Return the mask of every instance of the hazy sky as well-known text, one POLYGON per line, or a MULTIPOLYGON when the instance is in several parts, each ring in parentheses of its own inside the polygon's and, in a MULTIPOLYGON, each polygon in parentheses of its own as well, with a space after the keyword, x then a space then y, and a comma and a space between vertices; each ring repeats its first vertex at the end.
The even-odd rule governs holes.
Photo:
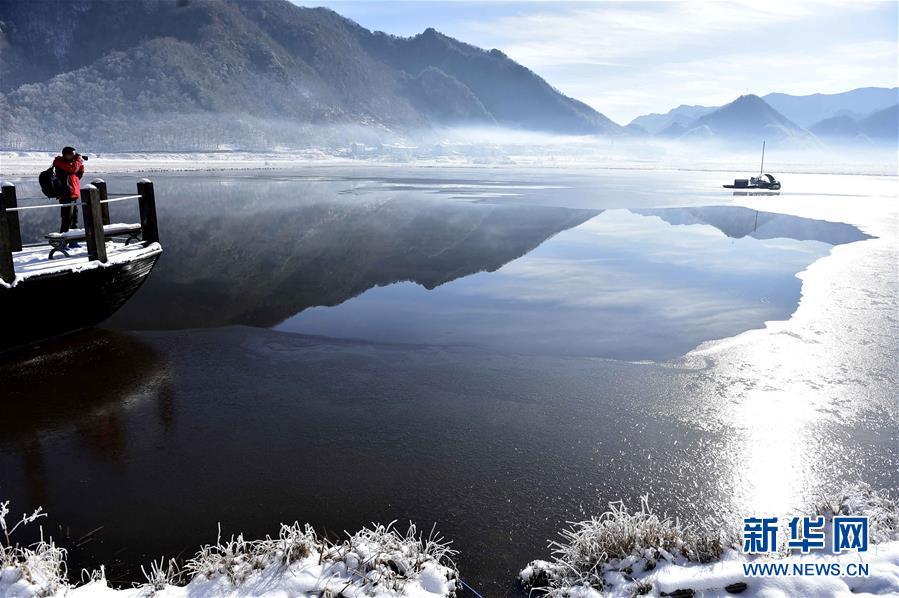
POLYGON ((537 73, 563 92, 587 103, 623 125, 639 114, 666 111, 680 104, 720 105, 744 93, 764 94, 775 91, 797 94, 837 92, 864 86, 897 86, 899 64, 897 43, 897 2, 801 2, 779 1, 713 2, 517 2, 337 0, 312 1, 292 0, 297 4, 327 6, 368 28, 409 37, 431 26, 446 34, 484 48, 497 48, 537 73))

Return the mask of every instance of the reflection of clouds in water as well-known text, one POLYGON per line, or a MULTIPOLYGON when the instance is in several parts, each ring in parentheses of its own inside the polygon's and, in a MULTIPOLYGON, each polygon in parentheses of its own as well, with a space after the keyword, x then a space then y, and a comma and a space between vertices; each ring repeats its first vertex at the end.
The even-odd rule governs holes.
MULTIPOLYGON (((672 329, 689 329, 681 331, 688 338, 715 338, 731 330, 760 325, 773 311, 761 303, 748 301, 743 297, 687 286, 673 287, 660 280, 648 280, 641 275, 611 268, 603 269, 594 262, 580 267, 572 266, 527 280, 513 277, 498 279, 475 288, 467 287, 459 290, 464 294, 468 291, 489 301, 508 301, 495 310, 495 324, 504 322, 521 327, 521 333, 540 325, 561 344, 577 344, 581 335, 602 337, 605 343, 655 343, 665 331, 672 335, 672 329)), ((659 349, 646 346, 647 357, 654 355, 659 349)))
POLYGON ((425 195, 437 195, 456 200, 497 200, 519 198, 528 193, 569 189, 564 185, 555 185, 535 183, 519 183, 483 180, 471 181, 445 181, 426 179, 390 179, 363 180, 359 182, 352 182, 348 188, 338 192, 342 194, 363 194, 393 192, 415 192, 425 195))
POLYGON ((460 292, 470 295, 486 294, 497 299, 540 302, 572 307, 621 307, 641 304, 654 305, 668 314, 683 316, 712 309, 739 310, 746 302, 742 292, 734 293, 712 274, 717 273, 731 277, 743 274, 790 276, 828 252, 830 246, 814 242, 805 243, 787 240, 767 241, 728 238, 711 226, 672 227, 658 218, 638 216, 624 210, 612 210, 594 218, 576 229, 562 233, 527 256, 506 265, 494 275, 481 277, 477 284, 460 284, 460 292), (703 279, 697 280, 693 271, 701 269, 703 279))
POLYGON ((482 277, 478 284, 459 284, 459 293, 471 296, 488 296, 496 300, 541 303, 570 308, 596 308, 633 307, 640 304, 665 304, 665 310, 682 301, 689 301, 696 306, 720 305, 720 301, 709 297, 704 302, 702 289, 670 288, 662 280, 648 279, 644 273, 629 271, 620 260, 606 259, 567 261, 559 259, 529 258, 505 267, 493 276, 482 277), (689 297, 684 297, 685 290, 689 292, 689 297))
POLYGON ((828 252, 829 244, 814 242, 803 242, 782 238, 762 241, 748 237, 736 239, 726 236, 718 229, 710 225, 673 226, 656 216, 641 216, 626 210, 608 210, 563 237, 573 243, 589 244, 606 255, 627 256, 638 255, 642 259, 679 266, 701 267, 705 269, 734 272, 739 271, 764 273, 782 271, 786 266, 803 268, 811 260, 817 259, 828 252), (589 239, 582 233, 593 233, 589 239))
POLYGON ((554 189, 565 189, 565 186, 555 185, 546 185, 532 184, 534 185, 491 183, 486 181, 478 183, 434 183, 430 184, 422 183, 382 183, 385 185, 397 188, 406 188, 426 190, 429 189, 439 190, 448 189, 470 189, 474 190, 495 189, 509 189, 507 190, 520 189, 547 190, 554 189))
POLYGON ((588 355, 629 359, 659 359, 681 354, 706 340, 726 337, 763 324, 768 319, 786 318, 796 306, 801 285, 795 274, 829 251, 831 246, 817 242, 726 237, 720 230, 708 225, 674 226, 655 216, 641 216, 626 210, 609 210, 574 229, 562 232, 530 253, 490 273, 484 272, 449 282, 429 291, 407 284, 377 288, 334 308, 316 308, 298 315, 281 325, 279 329, 332 336, 404 342, 474 344, 515 351, 588 355))

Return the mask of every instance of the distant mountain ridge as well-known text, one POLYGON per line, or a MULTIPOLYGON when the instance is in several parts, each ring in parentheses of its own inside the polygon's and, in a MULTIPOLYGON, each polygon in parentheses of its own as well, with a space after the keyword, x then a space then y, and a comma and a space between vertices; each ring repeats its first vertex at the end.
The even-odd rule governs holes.
POLYGON ((850 116, 856 119, 862 119, 878 111, 899 103, 899 88, 864 87, 836 94, 814 94, 799 96, 780 93, 772 93, 762 96, 764 100, 780 113, 801 126, 808 128, 820 121, 837 116, 850 116))
POLYGON ((741 96, 732 102, 718 108, 695 106, 681 106, 664 115, 665 119, 650 119, 650 124, 657 127, 665 122, 671 123, 657 132, 657 136, 672 139, 702 139, 741 140, 752 139, 756 140, 771 139, 808 141, 814 138, 810 133, 775 110, 758 96, 750 94, 741 96))
POLYGON ((896 139, 897 88, 861 88, 838 94, 814 94, 806 96, 794 96, 776 93, 761 97, 749 94, 721 107, 694 106, 682 105, 663 114, 656 113, 638 116, 628 126, 640 127, 656 136, 673 139, 682 138, 696 138, 763 137, 809 141, 815 136, 834 139, 854 139, 862 141, 880 141, 896 139), (793 119, 790 115, 797 115, 801 123, 793 119), (787 114, 777 108, 782 106, 787 114))
POLYGON ((817 135, 824 137, 869 140, 896 140, 899 133, 899 105, 894 105, 875 112, 862 119, 857 119, 845 114, 825 119, 813 125, 810 130, 817 135))
POLYGON ((69 0, 48 10, 43 3, 0 0, 0 146, 17 148, 53 146, 74 141, 107 148, 204 149, 220 144, 249 148, 293 143, 321 142, 320 135, 340 133, 335 124, 398 133, 447 124, 488 124, 568 134, 621 134, 624 129, 585 104, 562 94, 534 73, 496 50, 486 51, 430 30, 408 39, 370 31, 325 8, 302 8, 284 0, 69 0))
POLYGON ((696 105, 681 105, 665 113, 653 113, 636 117, 629 123, 640 126, 651 134, 658 134, 674 125, 678 125, 684 127, 696 119, 714 110, 716 107, 711 107, 696 105))
POLYGON ((806 131, 774 109, 758 96, 750 94, 741 96, 732 102, 700 117, 692 123, 687 133, 707 130, 716 135, 770 137, 790 137, 807 135, 806 131))

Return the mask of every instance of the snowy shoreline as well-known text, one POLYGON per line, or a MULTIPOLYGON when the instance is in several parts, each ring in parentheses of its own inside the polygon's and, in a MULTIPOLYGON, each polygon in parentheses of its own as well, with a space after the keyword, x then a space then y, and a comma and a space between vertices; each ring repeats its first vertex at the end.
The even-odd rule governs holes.
MULTIPOLYGON (((689 563, 682 559, 658 564, 652 571, 640 570, 647 563, 646 559, 635 558, 616 562, 606 574, 607 586, 602 591, 582 584, 551 589, 547 594, 552 597, 591 598, 630 598, 635 595, 658 596, 710 596, 780 597, 899 596, 899 540, 876 545, 862 558, 856 553, 836 555, 792 555, 778 559, 748 559, 736 550, 727 550, 718 561, 704 564, 689 563), (769 576, 746 577, 743 566, 751 563, 784 564, 789 573, 769 576), (837 563, 843 575, 810 575, 801 573, 810 565, 816 570, 823 569, 832 570, 837 563), (868 564, 869 576, 847 576, 848 564, 868 564)), ((544 561, 535 561, 522 571, 522 579, 526 583, 551 564, 544 561)))
POLYGON ((47 539, 30 546, 19 546, 13 538, 18 527, 32 525, 45 515, 40 509, 17 520, 9 521, 9 502, 0 503, 0 596, 24 598, 117 596, 132 597, 154 596, 162 598, 208 598, 224 596, 274 596, 313 597, 326 596, 390 598, 442 598, 456 595, 458 573, 452 559, 456 553, 434 529, 427 535, 420 533, 412 524, 402 533, 392 524, 364 528, 340 543, 321 538, 310 525, 282 524, 278 537, 247 541, 242 535, 201 547, 193 558, 181 563, 163 558, 140 568, 147 580, 130 588, 112 588, 106 579, 105 568, 81 574, 82 584, 71 583, 66 563, 67 551, 47 539))
POLYGON ((570 525, 550 547, 554 557, 552 561, 534 560, 519 573, 524 588, 556 598, 629 598, 636 595, 689 597, 694 596, 816 596, 899 595, 899 510, 893 500, 863 484, 845 489, 833 497, 825 498, 795 514, 822 518, 824 530, 830 530, 834 516, 861 516, 869 518, 869 546, 867 550, 833 554, 824 549, 804 554, 788 547, 785 522, 781 522, 781 542, 767 554, 748 555, 741 551, 742 533, 736 529, 695 529, 651 512, 646 496, 639 511, 629 512, 622 503, 610 503, 610 510, 598 517, 570 525), (761 574, 751 568, 766 565, 780 568, 779 574, 761 574), (857 575, 857 565, 867 565, 867 574, 857 575))
MULTIPOLYGON (((870 546, 866 551, 832 554, 821 551, 803 555, 781 543, 768 555, 746 555, 740 551, 741 535, 735 528, 698 530, 652 513, 646 496, 639 511, 629 513, 622 503, 612 503, 608 512, 589 520, 571 524, 550 547, 554 561, 534 560, 521 571, 520 580, 525 591, 554 598, 629 598, 636 595, 689 597, 698 596, 894 596, 899 595, 899 511, 894 501, 860 483, 801 511, 805 514, 824 517, 828 526, 836 514, 868 517, 870 546), (748 565, 779 564, 787 572, 772 576, 747 573, 748 565), (851 566, 868 565, 864 575, 853 574, 851 566)), ((282 525, 278 536, 248 542, 241 535, 200 548, 194 557, 182 563, 163 559, 141 568, 147 581, 122 590, 109 586, 103 569, 82 573, 82 584, 74 584, 67 578, 66 551, 48 539, 24 548, 13 540, 17 527, 32 525, 45 515, 40 510, 10 522, 8 503, 0 503, 0 596, 11 598, 121 596, 158 596, 162 598, 208 598, 226 596, 326 596, 394 598, 448 598, 463 594, 463 585, 452 559, 457 554, 447 541, 433 531, 425 536, 412 525, 401 533, 391 524, 363 529, 340 543, 320 538, 310 525, 282 525)))
MULTIPOLYGON (((646 158, 624 152, 577 155, 564 153, 523 151, 500 152, 483 155, 450 152, 444 155, 432 156, 386 151, 374 156, 358 156, 348 152, 311 150, 261 152, 239 151, 155 152, 130 152, 91 154, 87 167, 90 172, 110 174, 169 172, 221 172, 259 170, 282 170, 295 168, 326 167, 486 169, 529 168, 545 170, 632 170, 742 173, 746 170, 748 157, 733 154, 726 159, 705 159, 692 157, 666 156, 646 158)), ((809 156, 799 161, 787 159, 770 167, 780 174, 838 174, 895 177, 897 173, 895 162, 843 162, 816 161, 809 156)), ((0 177, 36 176, 51 163, 55 153, 47 151, 0 151, 0 177)))

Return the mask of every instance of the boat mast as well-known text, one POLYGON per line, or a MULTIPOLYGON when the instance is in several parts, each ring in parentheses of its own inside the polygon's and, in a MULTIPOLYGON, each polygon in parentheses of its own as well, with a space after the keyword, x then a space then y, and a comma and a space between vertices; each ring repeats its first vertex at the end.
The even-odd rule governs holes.
POLYGON ((760 172, 760 177, 762 176, 764 164, 765 143, 763 139, 763 144, 761 161, 760 172))

